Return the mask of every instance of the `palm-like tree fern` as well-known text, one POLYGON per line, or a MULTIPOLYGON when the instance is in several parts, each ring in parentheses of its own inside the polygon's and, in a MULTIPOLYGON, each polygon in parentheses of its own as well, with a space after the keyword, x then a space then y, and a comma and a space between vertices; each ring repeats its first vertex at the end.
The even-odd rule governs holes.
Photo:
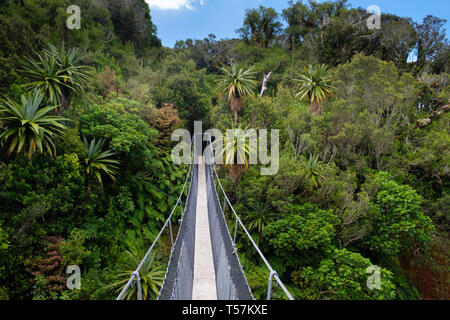
POLYGON ((110 158, 116 154, 110 150, 103 150, 105 140, 101 139, 97 141, 95 138, 89 143, 85 137, 84 142, 86 154, 85 165, 86 163, 86 171, 89 176, 91 174, 96 176, 102 186, 102 180, 101 173, 102 171, 110 177, 114 182, 120 161, 110 158))
POLYGON ((225 166, 230 168, 230 174, 235 185, 239 178, 248 171, 250 155, 257 153, 256 145, 252 144, 251 141, 257 138, 256 132, 248 129, 248 127, 243 130, 239 128, 237 129, 233 127, 231 130, 226 132, 223 139, 223 145, 214 142, 213 145, 217 157, 223 157, 225 166), (221 151, 218 147, 222 147, 221 151))
POLYGON ((322 111, 322 103, 331 93, 332 85, 331 87, 330 80, 331 82, 330 70, 327 65, 322 64, 317 66, 309 65, 308 68, 305 67, 304 73, 299 76, 300 78, 295 80, 298 82, 298 91, 296 96, 301 98, 302 100, 306 98, 310 101, 310 106, 311 112, 321 115, 322 111))
POLYGON ((53 115, 48 114, 57 107, 53 106, 40 107, 44 96, 37 88, 27 97, 22 95, 20 104, 17 103, 7 98, 0 106, 0 121, 4 129, 0 136, 0 142, 2 147, 7 146, 7 153, 9 157, 16 149, 16 154, 20 154, 24 149, 28 149, 28 160, 37 151, 42 154, 45 148, 51 156, 55 156, 56 150, 55 145, 53 140, 59 136, 67 127, 61 122, 68 119, 53 115))
POLYGON ((62 89, 66 84, 68 79, 67 78, 60 69, 55 57, 44 54, 36 53, 37 59, 33 59, 29 57, 26 58, 27 64, 23 70, 26 75, 31 81, 27 83, 27 87, 39 89, 41 91, 46 95, 51 103, 56 105, 60 103, 60 98, 62 94, 62 89))
POLYGON ((307 165, 308 175, 308 177, 311 183, 313 189, 317 189, 325 180, 324 176, 320 173, 320 162, 318 159, 318 154, 315 158, 313 155, 310 155, 307 165))
POLYGON ((62 46, 60 50, 51 44, 48 44, 47 54, 55 57, 58 64, 64 72, 63 72, 67 77, 68 81, 67 82, 68 86, 63 87, 63 94, 62 98, 67 100, 65 101, 61 101, 63 109, 68 108, 70 104, 71 90, 79 94, 83 92, 85 87, 92 78, 91 69, 89 66, 83 65, 81 63, 84 57, 79 54, 79 48, 74 48, 67 50, 64 44, 62 46))
MULTIPOLYGON (((155 256, 153 252, 145 261, 139 272, 140 280, 141 278, 142 296, 143 300, 155 299, 158 295, 161 286, 164 280, 165 274, 165 268, 161 265, 154 264, 155 256)), ((129 280, 131 275, 139 266, 140 262, 136 256, 129 251, 126 251, 127 259, 121 271, 116 275, 118 281, 109 286, 114 288, 118 287, 117 292, 121 291, 129 280)), ((133 288, 128 289, 124 297, 127 300, 138 299, 138 293, 136 279, 133 288)))
POLYGON ((250 231, 253 230, 257 230, 259 238, 259 244, 263 243, 262 242, 262 234, 264 230, 267 225, 275 220, 276 216, 270 209, 270 205, 265 202, 258 202, 251 207, 252 211, 249 212, 248 217, 250 220, 248 227, 250 231))
POLYGON ((70 105, 72 92, 81 93, 92 76, 90 71, 90 67, 81 64, 82 57, 79 54, 79 49, 75 48, 67 50, 63 44, 60 50, 49 43, 46 49, 36 55, 36 59, 28 57, 26 59, 27 62, 23 70, 26 75, 31 81, 26 85, 31 88, 38 88, 48 97, 51 103, 61 105, 63 110, 67 109, 70 105))
POLYGON ((253 67, 247 68, 242 67, 239 65, 232 62, 230 67, 223 65, 220 69, 223 74, 218 80, 217 87, 218 91, 223 95, 227 95, 231 110, 234 114, 234 123, 237 124, 238 113, 242 108, 242 97, 254 94, 253 90, 257 87, 257 82, 255 79, 255 71, 253 67))

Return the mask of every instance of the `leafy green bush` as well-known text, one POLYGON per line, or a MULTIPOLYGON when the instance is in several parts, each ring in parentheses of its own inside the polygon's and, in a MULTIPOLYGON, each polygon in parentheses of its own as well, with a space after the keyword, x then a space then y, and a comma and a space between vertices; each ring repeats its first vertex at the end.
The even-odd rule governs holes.
POLYGON ((292 266, 297 266, 313 259, 315 253, 329 249, 334 242, 335 230, 335 226, 338 222, 337 216, 330 210, 321 210, 318 206, 311 204, 306 204, 299 206, 293 206, 288 214, 284 214, 282 218, 266 226, 264 233, 269 240, 270 245, 275 249, 275 254, 286 258, 286 263, 292 266))
POLYGON ((335 249, 330 252, 329 258, 322 260, 317 268, 311 267, 306 267, 292 274, 293 281, 300 287, 300 299, 350 299, 354 300, 373 299, 391 299, 395 298, 395 287, 392 282, 393 274, 388 269, 381 268, 380 273, 380 289, 375 288, 369 289, 367 283, 368 277, 367 268, 372 265, 369 259, 363 257, 358 253, 352 252, 345 249, 335 249))
POLYGON ((428 245, 432 240, 434 229, 431 219, 423 214, 421 210, 422 197, 416 193, 416 191, 409 186, 405 185, 401 185, 394 181, 389 179, 385 173, 379 173, 374 178, 379 189, 373 202, 373 206, 371 210, 369 218, 372 224, 372 230, 366 239, 365 244, 369 249, 381 254, 388 255, 395 255, 403 252, 407 252, 416 248, 428 245))

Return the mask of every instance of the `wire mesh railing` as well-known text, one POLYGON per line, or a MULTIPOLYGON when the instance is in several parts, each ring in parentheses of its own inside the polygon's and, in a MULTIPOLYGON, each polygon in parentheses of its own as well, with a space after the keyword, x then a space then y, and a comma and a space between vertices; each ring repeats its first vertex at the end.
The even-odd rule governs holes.
POLYGON ((206 165, 206 172, 207 184, 206 182, 209 221, 211 238, 212 249, 216 279, 217 296, 218 300, 254 300, 254 298, 247 280, 239 258, 235 253, 235 246, 224 215, 217 192, 213 170, 211 165, 206 165))
POLYGON ((138 297, 139 300, 143 300, 142 291, 141 281, 140 276, 140 271, 143 266, 161 237, 164 231, 168 228, 170 237, 171 244, 172 250, 174 246, 174 242, 172 226, 172 218, 177 209, 179 205, 183 213, 183 205, 182 198, 184 194, 189 178, 192 177, 194 158, 192 156, 192 160, 181 192, 169 216, 165 222, 159 233, 151 245, 141 262, 137 268, 130 276, 129 280, 121 291, 116 300, 122 300, 127 291, 137 285, 138 297))
POLYGON ((179 230, 176 240, 172 248, 166 272, 162 286, 158 296, 158 300, 190 300, 192 296, 194 273, 195 237, 196 210, 198 190, 197 192, 198 178, 198 166, 194 164, 184 213, 181 219, 179 230))
POLYGON ((267 300, 271 300, 272 291, 273 283, 273 278, 290 300, 294 300, 293 296, 290 293, 279 277, 278 273, 274 270, 257 245, 253 239, 251 235, 234 209, 232 204, 225 192, 219 178, 216 168, 215 154, 212 140, 211 139, 211 135, 205 134, 207 141, 209 142, 208 147, 208 154, 209 158, 208 160, 211 165, 213 169, 216 180, 223 194, 224 198, 224 208, 227 202, 235 218, 235 222, 233 243, 236 254, 237 254, 236 242, 238 226, 239 225, 241 226, 244 232, 269 270, 270 272, 268 282, 267 296, 267 300))

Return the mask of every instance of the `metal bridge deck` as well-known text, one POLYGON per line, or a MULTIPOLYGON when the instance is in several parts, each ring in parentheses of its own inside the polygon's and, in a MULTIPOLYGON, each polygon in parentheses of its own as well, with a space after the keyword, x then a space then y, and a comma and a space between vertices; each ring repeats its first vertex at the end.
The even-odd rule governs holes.
POLYGON ((196 212, 195 243, 194 266, 194 274, 192 294, 192 300, 217 300, 216 275, 214 265, 211 241, 207 199, 206 177, 205 162, 204 157, 199 157, 198 174, 198 188, 196 212))

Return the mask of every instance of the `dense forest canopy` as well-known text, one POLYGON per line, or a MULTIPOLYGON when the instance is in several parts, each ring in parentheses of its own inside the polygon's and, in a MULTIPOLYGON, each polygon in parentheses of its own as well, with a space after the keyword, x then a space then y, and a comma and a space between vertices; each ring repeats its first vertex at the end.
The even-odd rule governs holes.
MULTIPOLYGON (((368 29, 366 21, 372 15, 364 9, 350 7, 346 1, 291 1, 281 13, 269 7, 249 8, 235 39, 218 39, 211 33, 208 38, 179 40, 173 48, 162 47, 145 0, 0 0, 0 299, 115 299, 121 284, 136 267, 164 223, 182 187, 188 167, 173 165, 170 155, 172 132, 178 128, 193 129, 194 121, 203 120, 203 128, 231 128, 280 129, 280 169, 275 176, 261 176, 258 165, 221 167, 220 174, 228 195, 258 244, 296 299, 449 299, 450 118, 448 80, 450 49, 442 18, 428 15, 421 22, 391 14, 381 14, 381 29, 368 29), (66 289, 66 266, 79 265, 83 274, 81 290, 66 289), (66 27, 68 6, 78 4, 82 14, 81 30, 66 27), (367 267, 374 265, 380 267, 381 289, 367 288, 367 267), (229 83, 248 85, 244 91, 230 93, 229 83)), ((246 238, 238 234, 238 253, 255 298, 265 298, 269 273, 246 238)), ((145 297, 152 300, 158 295, 170 253, 170 238, 165 234, 143 275, 149 286, 145 297)), ((274 288, 273 298, 285 299, 279 288, 274 288)), ((182 213, 177 212, 173 220, 175 226, 182 213)))

